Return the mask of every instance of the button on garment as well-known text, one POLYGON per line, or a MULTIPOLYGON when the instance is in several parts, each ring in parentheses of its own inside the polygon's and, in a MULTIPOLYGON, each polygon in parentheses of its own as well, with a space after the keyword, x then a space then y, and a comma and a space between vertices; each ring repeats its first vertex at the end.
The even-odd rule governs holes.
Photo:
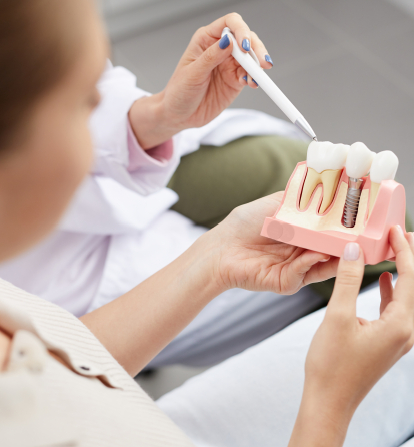
POLYGON ((193 445, 179 428, 172 423, 138 385, 112 357, 87 328, 76 318, 65 310, 21 290, 0 279, 0 327, 13 336, 7 371, 0 373, 0 445, 10 447, 69 446, 130 447, 189 447, 193 445), (49 351, 60 358, 62 363, 48 353, 49 351))
POLYGON ((42 373, 48 357, 48 351, 43 344, 29 332, 21 330, 15 333, 14 336, 7 370, 12 372, 16 371, 25 370, 35 373, 42 373))
POLYGON ((13 447, 80 445, 80 426, 75 421, 70 426, 61 411, 57 411, 51 403, 55 397, 46 392, 44 386, 45 382, 49 381, 49 371, 48 364, 56 361, 49 355, 45 346, 40 339, 30 332, 23 330, 16 332, 13 336, 9 358, 5 372, 0 374, 0 423, 1 445, 13 447))

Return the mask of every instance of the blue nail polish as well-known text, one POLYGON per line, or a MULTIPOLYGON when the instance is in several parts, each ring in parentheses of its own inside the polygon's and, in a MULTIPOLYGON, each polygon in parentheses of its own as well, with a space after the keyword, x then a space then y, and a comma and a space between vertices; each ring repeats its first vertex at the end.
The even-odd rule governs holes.
POLYGON ((265 60, 271 64, 273 67, 273 62, 270 56, 271 55, 265 55, 265 60))
POLYGON ((242 42, 242 47, 245 51, 249 52, 250 50, 250 41, 248 39, 244 39, 242 42))
POLYGON ((252 78, 252 81, 258 86, 259 86, 257 82, 252 78))
POLYGON ((247 75, 242 78, 247 82, 247 75))
POLYGON ((219 45, 220 49, 224 49, 228 47, 230 43, 229 37, 226 33, 221 39, 219 43, 219 45))

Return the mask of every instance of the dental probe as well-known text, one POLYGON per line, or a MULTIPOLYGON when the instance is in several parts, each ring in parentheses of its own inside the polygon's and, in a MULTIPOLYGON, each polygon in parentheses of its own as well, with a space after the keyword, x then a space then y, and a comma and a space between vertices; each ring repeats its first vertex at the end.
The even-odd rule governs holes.
POLYGON ((256 82, 262 89, 276 104, 295 125, 314 140, 317 141, 316 134, 303 116, 281 90, 276 85, 260 66, 260 63, 252 48, 249 53, 245 53, 240 49, 234 36, 229 28, 225 27, 222 33, 222 37, 227 34, 233 43, 232 55, 237 61, 256 82))

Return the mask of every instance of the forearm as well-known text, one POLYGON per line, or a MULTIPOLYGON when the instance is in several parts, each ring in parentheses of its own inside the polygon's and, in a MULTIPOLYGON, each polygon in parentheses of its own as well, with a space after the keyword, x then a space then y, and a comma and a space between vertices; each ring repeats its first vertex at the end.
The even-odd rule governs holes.
POLYGON ((147 97, 143 97, 134 102, 129 112, 129 119, 135 135, 141 147, 145 150, 155 147, 168 140, 182 129, 177 126, 170 120, 166 116, 163 105, 163 92, 147 97))
POLYGON ((325 399, 317 393, 305 389, 300 408, 291 437, 288 447, 342 447, 345 440, 348 427, 354 411, 350 409, 347 404, 342 405, 337 403, 333 404, 334 399, 325 399))
POLYGON ((121 297, 81 318, 83 322, 95 335, 126 370, 134 376, 159 352, 185 328, 204 307, 216 296, 223 291, 215 279, 214 267, 212 261, 215 255, 215 249, 207 233, 202 237, 188 250, 172 263, 121 297))

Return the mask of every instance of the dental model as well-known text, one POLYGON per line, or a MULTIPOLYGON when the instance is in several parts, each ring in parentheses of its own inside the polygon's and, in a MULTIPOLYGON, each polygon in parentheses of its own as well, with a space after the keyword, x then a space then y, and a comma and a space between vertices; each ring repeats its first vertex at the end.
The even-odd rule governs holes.
POLYGON ((342 170, 345 164, 350 146, 343 144, 334 144, 330 142, 322 142, 314 141, 309 144, 307 155, 307 163, 308 169, 305 181, 303 187, 300 202, 300 209, 302 210, 306 208, 315 189, 319 184, 323 184, 323 197, 321 205, 318 211, 322 215, 331 204, 334 197, 342 170))
POLYGON ((392 226, 399 225, 405 230, 405 191, 403 186, 394 180, 398 165, 398 159, 390 150, 376 154, 368 149, 363 143, 355 143, 351 146, 316 141, 309 144, 306 162, 298 163, 288 182, 281 204, 273 216, 266 218, 260 235, 291 245, 328 254, 337 257, 341 256, 347 243, 357 242, 364 253, 366 264, 376 264, 384 260, 391 259, 395 256, 389 243, 389 231, 392 226))
POLYGON ((345 227, 352 228, 355 226, 356 218, 358 211, 361 192, 361 188, 363 180, 362 178, 369 172, 372 163, 375 156, 375 153, 369 150, 364 143, 356 142, 350 148, 346 162, 346 172, 349 178, 348 183, 348 189, 345 203, 343 220, 345 227))
POLYGON ((382 151, 376 155, 372 164, 370 172, 371 184, 370 195, 369 210, 369 214, 371 214, 374 205, 377 197, 381 182, 385 180, 394 180, 398 167, 399 161, 396 155, 391 151, 382 151))

